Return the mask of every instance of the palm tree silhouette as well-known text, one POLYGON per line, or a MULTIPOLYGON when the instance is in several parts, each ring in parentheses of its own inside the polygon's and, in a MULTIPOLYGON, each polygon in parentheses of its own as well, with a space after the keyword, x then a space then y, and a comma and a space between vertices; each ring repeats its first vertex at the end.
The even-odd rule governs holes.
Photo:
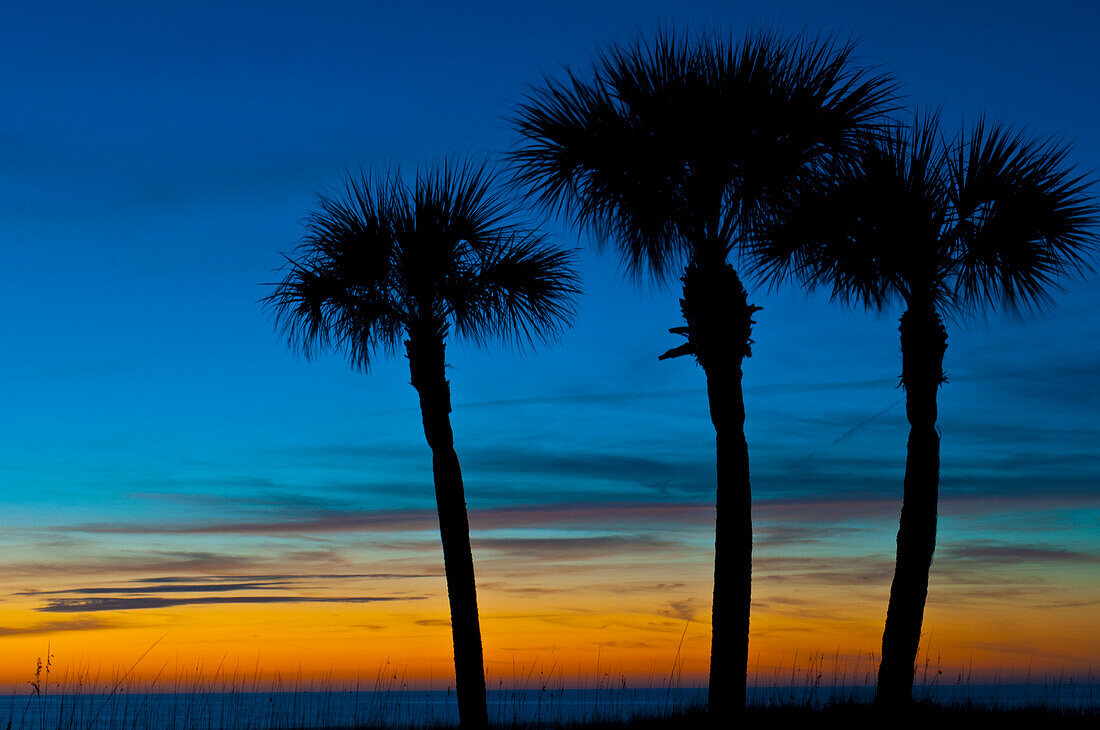
POLYGON ((661 283, 682 271, 681 307, 685 325, 669 330, 687 340, 659 358, 693 355, 706 374, 710 414, 716 434, 717 505, 709 708, 717 717, 745 706, 748 647, 752 536, 748 454, 741 380, 743 358, 750 356, 752 318, 756 310, 729 260, 767 211, 827 158, 846 154, 865 129, 874 124, 896 88, 886 76, 849 67, 853 45, 755 32, 736 42, 708 34, 680 38, 662 31, 652 43, 641 41, 631 47, 612 47, 598 58, 588 78, 569 71, 564 82, 548 78, 519 105, 513 121, 523 141, 511 155, 516 181, 542 206, 616 246, 628 271, 637 276, 647 271, 661 283))
POLYGON ((1088 254, 1097 244, 1091 229, 1096 211, 1087 194, 1087 183, 1066 164, 1068 147, 1054 140, 1034 140, 981 120, 949 142, 942 137, 935 114, 861 142, 861 154, 852 165, 834 168, 828 184, 809 186, 793 208, 775 220, 753 245, 761 276, 776 281, 793 274, 811 287, 824 287, 836 298, 879 310, 899 299, 905 306, 899 326, 907 417, 910 425, 896 560, 883 639, 876 702, 896 706, 910 701, 936 535, 940 437, 936 426, 938 389, 946 380, 942 366, 948 340, 943 315, 958 317, 993 307, 1014 311, 1033 309, 1047 303, 1059 278, 1088 268, 1088 254))
POLYGON ((365 372, 377 351, 393 356, 403 340, 413 386, 418 393, 425 437, 433 455, 433 472, 451 617, 460 723, 466 728, 482 728, 488 725, 481 639, 468 519, 461 474, 450 422, 450 390, 445 371, 445 344, 450 331, 479 344, 496 337, 522 344, 553 337, 572 320, 580 280, 573 267, 574 253, 551 246, 541 234, 510 221, 513 213, 493 190, 487 166, 449 161, 427 171, 418 171, 411 187, 398 175, 347 177, 343 194, 322 196, 308 223, 303 242, 288 261, 285 278, 265 300, 292 346, 309 358, 320 349, 343 352, 352 366, 365 372))

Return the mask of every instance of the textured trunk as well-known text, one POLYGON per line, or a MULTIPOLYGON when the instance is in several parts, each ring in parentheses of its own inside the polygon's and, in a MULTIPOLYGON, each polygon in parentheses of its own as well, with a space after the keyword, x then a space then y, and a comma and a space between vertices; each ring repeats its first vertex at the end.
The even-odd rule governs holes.
POLYGON ((906 392, 906 413, 910 424, 902 506, 897 542, 896 562, 884 632, 876 701, 881 705, 897 707, 911 702, 916 658, 919 645, 930 570, 936 539, 939 468, 939 435, 936 429, 938 389, 944 380, 942 365, 947 343, 947 335, 941 319, 931 307, 911 308, 901 317, 902 382, 906 392))
POLYGON ((476 730, 487 727, 487 711, 482 649, 468 517, 459 462, 455 451, 449 415, 451 410, 449 386, 445 376, 443 327, 427 326, 420 331, 412 332, 406 345, 413 384, 419 395, 425 437, 433 455, 433 472, 451 618, 456 678, 456 689, 461 727, 476 730))
POLYGON ((752 315, 759 309, 747 303, 747 294, 733 268, 722 258, 691 262, 685 272, 681 307, 687 327, 672 330, 685 335, 689 342, 667 355, 693 354, 706 374, 710 416, 716 432, 717 476, 714 584, 712 618, 712 639, 708 709, 715 720, 721 721, 745 709, 746 694, 751 583, 752 533, 748 450, 744 430, 745 413, 742 389, 742 360, 750 354, 752 315))

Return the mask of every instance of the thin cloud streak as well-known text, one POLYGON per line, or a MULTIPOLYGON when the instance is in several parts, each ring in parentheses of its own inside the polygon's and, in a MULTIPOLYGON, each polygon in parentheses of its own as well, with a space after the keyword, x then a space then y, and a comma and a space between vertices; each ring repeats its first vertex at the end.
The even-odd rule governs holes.
MULTIPOLYGON (((550 396, 536 396, 470 401, 457 403, 456 407, 461 409, 511 406, 605 403, 673 398, 706 394, 705 387, 676 389, 622 391, 603 393, 579 393, 550 396)), ((744 387, 747 394, 787 394, 811 391, 823 391, 857 389, 890 385, 895 382, 889 378, 821 383, 798 382, 751 385, 744 387)), ((409 412, 416 409, 410 407, 384 410, 379 413, 409 412)))
POLYGON ((215 583, 174 583, 142 586, 78 588, 58 590, 32 590, 17 592, 12 595, 25 596, 37 596, 79 594, 120 594, 127 595, 159 593, 229 592, 247 590, 286 590, 286 583, 215 583))
MULTIPOLYGON (((53 528, 57 530, 95 534, 259 535, 270 536, 353 532, 384 533, 434 531, 439 527, 435 509, 414 509, 329 511, 299 520, 173 523, 96 523, 53 528)), ((714 518, 713 505, 702 502, 625 502, 561 503, 476 509, 470 511, 471 530, 478 531, 534 527, 661 525, 710 525, 714 518)), ((832 523, 897 517, 900 502, 893 496, 875 496, 859 491, 822 497, 761 499, 754 506, 754 516, 762 521, 777 520, 816 523, 832 523)), ((941 501, 944 515, 965 515, 1025 509, 1053 509, 1095 504, 1100 497, 1087 492, 1079 495, 1020 494, 998 500, 977 494, 944 494, 941 501)))
POLYGON ((81 631, 93 631, 114 628, 118 628, 120 624, 103 620, 95 617, 81 617, 76 619, 51 621, 26 627, 0 627, 0 637, 53 634, 62 632, 81 631))
POLYGON ((475 549, 496 552, 508 557, 526 559, 537 558, 541 561, 568 560, 582 560, 615 556, 627 554, 660 552, 669 555, 680 545, 676 542, 648 537, 633 537, 605 536, 600 537, 550 538, 474 538, 475 549))
MULTIPOLYGON (((414 532, 438 529, 438 516, 434 509, 409 509, 405 510, 358 510, 323 514, 301 520, 216 523, 200 523, 181 525, 166 523, 129 524, 117 523, 88 524, 59 529, 98 534, 250 534, 269 535, 338 532, 414 532)), ((618 503, 530 505, 470 510, 471 529, 484 530, 561 525, 647 524, 653 523, 699 524, 713 520, 713 507, 700 503, 622 502, 618 503)))
POLYGON ((71 599, 55 599, 36 609, 40 612, 61 613, 76 613, 125 610, 170 608, 195 605, 321 603, 367 603, 424 600, 427 596, 355 596, 333 597, 269 596, 206 596, 191 598, 133 597, 128 598, 102 597, 71 599))
MULTIPOLYGON (((48 576, 149 574, 163 571, 194 573, 191 580, 200 579, 207 573, 226 574, 238 571, 260 570, 297 565, 336 567, 348 562, 339 551, 329 550, 294 551, 263 557, 239 555, 206 551, 190 551, 154 550, 136 554, 108 555, 98 558, 88 558, 73 561, 27 562, 6 564, 3 569, 6 576, 23 578, 48 576)), ((134 534, 152 534, 155 530, 132 533, 134 534)))
POLYGON ((1023 563, 1086 564, 1100 563, 1100 554, 1073 550, 1041 544, 1013 544, 984 540, 972 540, 950 544, 944 550, 945 557, 955 560, 973 560, 988 564, 1014 565, 1023 563))
POLYGON ((383 579, 438 578, 442 574, 416 573, 375 573, 359 574, 349 573, 345 574, 296 574, 280 576, 172 576, 133 580, 126 586, 86 587, 52 590, 31 589, 12 593, 17 596, 98 595, 116 595, 145 596, 151 594, 200 593, 250 591, 281 591, 319 581, 341 581, 361 579, 383 579), (253 577, 258 580, 242 582, 241 577, 253 577))
MULTIPOLYGON (((412 573, 385 572, 381 573, 331 573, 255 574, 217 575, 203 575, 202 579, 208 581, 238 581, 247 580, 267 582, 287 582, 303 580, 383 579, 430 578, 441 577, 443 572, 420 572, 412 573)), ((194 581, 196 576, 158 576, 154 577, 132 579, 133 583, 173 583, 194 581)))

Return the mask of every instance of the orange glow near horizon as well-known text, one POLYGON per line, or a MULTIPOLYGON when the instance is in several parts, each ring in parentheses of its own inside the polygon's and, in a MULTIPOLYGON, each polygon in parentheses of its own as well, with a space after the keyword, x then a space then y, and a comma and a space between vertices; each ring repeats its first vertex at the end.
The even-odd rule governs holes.
MULTIPOLYGON (((0 624, 8 629, 0 639, 0 683, 14 693, 25 692, 38 660, 50 652, 52 680, 70 688, 82 681, 98 687, 125 675, 127 684, 164 691, 229 686, 238 689, 329 687, 446 688, 452 685, 450 634, 442 578, 427 578, 434 594, 424 599, 362 604, 329 603, 190 606, 63 615, 32 612, 37 596, 24 596, 0 609, 0 624)), ((490 687, 541 686, 690 686, 705 685, 709 656, 709 585, 704 564, 658 564, 634 573, 630 581, 605 582, 608 565, 548 574, 531 586, 505 585, 499 563, 489 560, 482 571, 481 608, 486 667, 490 687)), ((1085 676, 1100 648, 1098 620, 1087 604, 1095 588, 1084 584, 1064 595, 1059 608, 1016 608, 991 599, 979 611, 952 586, 933 583, 917 680, 980 682, 1058 675, 1085 676)), ((873 680, 887 585, 851 587, 810 583, 794 587, 778 573, 761 572, 756 579, 749 680, 758 685, 801 686, 809 682, 865 683, 873 680)))

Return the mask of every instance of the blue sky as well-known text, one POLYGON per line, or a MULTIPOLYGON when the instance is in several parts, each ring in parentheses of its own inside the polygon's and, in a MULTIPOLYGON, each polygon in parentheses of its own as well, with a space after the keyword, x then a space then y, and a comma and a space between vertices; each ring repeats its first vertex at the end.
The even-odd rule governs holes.
MULTIPOLYGON (((597 48, 667 24, 743 31, 761 25, 857 38, 862 60, 895 72, 912 104, 939 108, 948 129, 984 114, 1077 142, 1072 160, 1091 171, 1100 159, 1100 60, 1094 49, 1100 10, 1088 3, 681 2, 393 4, 313 3, 97 3, 5 8, 0 19, 0 83, 7 113, 0 117, 0 296, 6 345, 0 363, 0 539, 11 574, 30 576, 48 562, 57 572, 9 580, 11 588, 48 590, 54 582, 113 564, 124 575, 136 555, 200 571, 231 563, 248 573, 260 554, 351 567, 385 560, 387 546, 361 542, 331 522, 432 507, 430 464, 404 359, 380 363, 365 377, 332 356, 308 364, 289 351, 257 304, 322 188, 338 182, 343 169, 414 165, 452 154, 497 154, 515 142, 504 117, 539 75, 586 64, 597 48), (171 525, 198 530, 172 537, 171 525)), ((618 514, 604 529, 491 517, 512 505, 707 505, 713 498, 712 438, 700 371, 687 359, 657 363, 679 319, 675 290, 624 280, 613 257, 595 254, 577 233, 550 222, 556 241, 581 248, 585 295, 575 330, 536 354, 451 345, 455 433, 472 510, 484 512, 486 555, 516 550, 636 551, 673 544, 698 548, 695 565, 705 575, 710 538, 703 518, 693 530, 618 514)), ((988 560, 1039 593, 1043 570, 1095 602, 1100 500, 1100 298, 1094 280, 1070 283, 1056 310, 1023 320, 998 316, 952 324, 941 403, 944 519, 938 565, 988 560)), ((763 554, 774 544, 809 555, 890 558, 907 433, 898 376, 896 311, 876 317, 791 290, 751 293, 761 311, 745 376, 749 436, 763 554)))

